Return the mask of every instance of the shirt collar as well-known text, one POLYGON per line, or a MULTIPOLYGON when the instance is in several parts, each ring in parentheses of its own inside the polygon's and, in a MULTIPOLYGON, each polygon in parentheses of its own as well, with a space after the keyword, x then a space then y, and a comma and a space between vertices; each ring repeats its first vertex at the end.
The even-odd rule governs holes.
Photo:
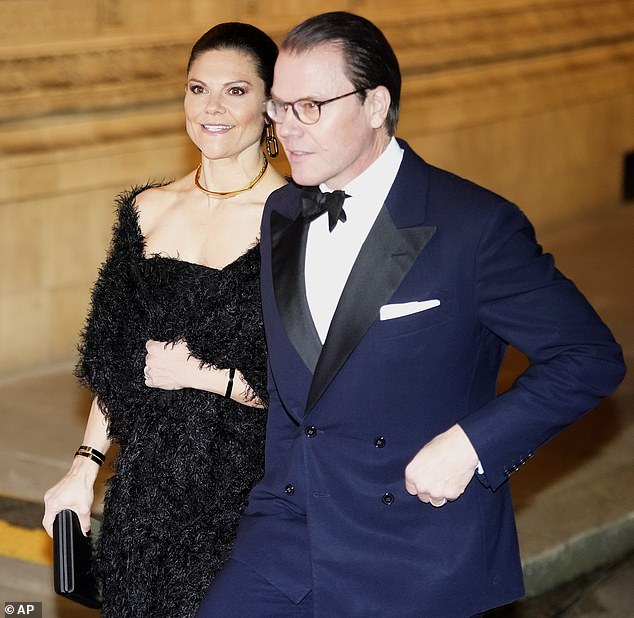
MULTIPOLYGON (((404 151, 393 136, 386 148, 372 164, 358 176, 342 188, 352 198, 345 201, 344 207, 348 216, 360 207, 364 209, 377 212, 382 206, 397 175, 403 156, 404 151)), ((331 191, 325 183, 321 183, 319 188, 323 191, 331 191)))

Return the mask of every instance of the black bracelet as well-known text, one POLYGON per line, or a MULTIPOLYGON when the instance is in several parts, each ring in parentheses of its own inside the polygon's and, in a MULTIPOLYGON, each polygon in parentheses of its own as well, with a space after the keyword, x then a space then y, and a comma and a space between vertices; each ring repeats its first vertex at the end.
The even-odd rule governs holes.
POLYGON ((232 393, 233 385, 236 369, 232 367, 229 371, 229 378, 226 390, 224 397, 226 398, 230 398, 232 393))
POLYGON ((105 462, 106 456, 98 450, 94 448, 85 445, 81 445, 76 452, 74 456, 82 456, 90 459, 96 463, 100 466, 105 462))

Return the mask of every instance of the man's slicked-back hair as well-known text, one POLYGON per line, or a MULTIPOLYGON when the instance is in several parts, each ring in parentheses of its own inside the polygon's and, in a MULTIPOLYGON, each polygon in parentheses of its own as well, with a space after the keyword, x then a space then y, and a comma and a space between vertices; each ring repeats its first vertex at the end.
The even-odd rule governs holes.
MULTIPOLYGON (((334 45, 342 50, 346 67, 346 76, 353 85, 354 89, 372 89, 383 85, 390 93, 391 101, 386 120, 386 128, 390 136, 395 135, 400 106, 401 76, 398 61, 391 46, 381 31, 370 21, 360 16, 346 12, 337 11, 325 13, 309 18, 291 30, 286 36, 281 44, 280 49, 291 53, 303 53, 322 45, 334 45)), ((366 96, 361 92, 360 97, 366 96)))

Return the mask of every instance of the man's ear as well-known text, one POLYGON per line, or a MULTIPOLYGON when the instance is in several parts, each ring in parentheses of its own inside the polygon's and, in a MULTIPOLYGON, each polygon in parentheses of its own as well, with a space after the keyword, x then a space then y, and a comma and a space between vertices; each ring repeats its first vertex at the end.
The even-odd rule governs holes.
POLYGON ((371 126, 376 129, 384 125, 387 116, 391 101, 391 97, 388 90, 385 86, 379 86, 375 88, 367 91, 366 100, 366 107, 368 111, 371 126))

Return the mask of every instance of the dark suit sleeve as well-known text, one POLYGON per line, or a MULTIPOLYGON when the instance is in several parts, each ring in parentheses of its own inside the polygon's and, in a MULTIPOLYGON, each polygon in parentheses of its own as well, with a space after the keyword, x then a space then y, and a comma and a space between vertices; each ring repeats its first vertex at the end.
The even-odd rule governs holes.
POLYGON ((477 254, 474 285, 479 319, 485 336, 496 336, 520 350, 530 359, 530 366, 515 383, 514 387, 470 414, 460 422, 476 450, 484 467, 487 483, 494 489, 501 485, 537 448, 580 417, 616 388, 624 376, 624 365, 621 350, 608 329, 576 287, 556 269, 552 256, 543 253, 536 241, 531 224, 516 207, 507 204, 496 209, 481 238, 477 254))

